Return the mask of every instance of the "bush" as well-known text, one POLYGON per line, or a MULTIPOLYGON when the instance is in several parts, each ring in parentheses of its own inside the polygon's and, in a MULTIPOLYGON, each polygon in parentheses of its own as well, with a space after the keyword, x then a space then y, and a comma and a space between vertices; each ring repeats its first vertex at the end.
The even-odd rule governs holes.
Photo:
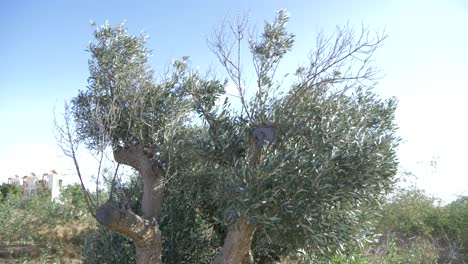
POLYGON ((1 197, 0 201, 4 201, 8 196, 13 195, 17 196, 21 194, 21 191, 19 187, 15 185, 11 184, 7 184, 5 183, 1 185, 0 186, 0 191, 1 197))
POLYGON ((382 208, 380 220, 377 226, 377 232, 382 234, 380 242, 367 247, 365 254, 370 255, 369 259, 381 263, 462 263, 468 259, 468 253, 465 248, 468 243, 468 197, 463 197, 445 206, 441 206, 437 200, 420 190, 415 189, 399 190, 382 208))
POLYGON ((77 220, 86 215, 88 211, 86 203, 82 189, 78 183, 73 185, 69 185, 63 188, 60 194, 59 201, 61 205, 63 212, 63 216, 64 220, 77 220))
POLYGON ((409 238, 417 236, 430 237, 434 224, 438 222, 441 209, 434 205, 435 199, 427 196, 422 190, 412 189, 410 190, 403 190, 398 193, 387 203, 382 207, 382 216, 379 224, 377 228, 383 234, 393 233, 405 238, 409 238))
POLYGON ((89 263, 93 264, 98 263, 106 264, 107 263, 135 263, 135 248, 132 242, 128 239, 104 227, 99 227, 98 229, 91 232, 84 241, 81 251, 84 264, 89 263))
POLYGON ((440 258, 441 262, 450 263, 448 262, 456 263, 457 260, 461 260, 468 261, 468 196, 461 197, 444 207, 442 216, 440 217, 440 221, 435 224, 433 234, 435 241, 442 250, 440 258))

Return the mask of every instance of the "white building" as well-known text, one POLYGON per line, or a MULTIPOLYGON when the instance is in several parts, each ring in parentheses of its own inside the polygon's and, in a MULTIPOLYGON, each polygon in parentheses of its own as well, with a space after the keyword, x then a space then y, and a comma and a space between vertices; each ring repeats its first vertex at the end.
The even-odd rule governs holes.
POLYGON ((18 175, 14 175, 16 176, 10 177, 8 179, 8 184, 16 185, 16 186, 20 187, 21 183, 18 175))
POLYGON ((60 192, 64 185, 64 177, 67 177, 63 174, 58 174, 55 170, 51 170, 50 172, 43 174, 43 179, 46 178, 46 182, 47 190, 48 188, 51 192, 52 199, 56 199, 60 197, 60 192))
POLYGON ((34 173, 29 174, 31 175, 27 175, 23 177, 23 194, 28 197, 38 192, 39 188, 39 187, 36 176, 34 173))
POLYGON ((59 174, 54 170, 52 170, 43 174, 41 179, 38 179, 35 173, 31 173, 22 177, 22 183, 19 176, 17 175, 8 178, 8 183, 15 185, 21 188, 24 196, 28 197, 34 194, 46 189, 51 192, 52 200, 56 199, 60 196, 60 192, 64 185, 64 180, 67 176, 64 174, 59 174))

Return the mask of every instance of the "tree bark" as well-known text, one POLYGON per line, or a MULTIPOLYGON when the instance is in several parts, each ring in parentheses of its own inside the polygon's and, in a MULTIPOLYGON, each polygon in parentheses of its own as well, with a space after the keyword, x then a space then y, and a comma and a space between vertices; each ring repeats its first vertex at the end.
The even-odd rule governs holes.
POLYGON ((141 264, 158 264, 162 263, 162 246, 161 235, 158 224, 160 220, 161 211, 164 193, 164 181, 163 177, 164 173, 162 168, 153 158, 154 150, 139 144, 124 147, 120 147, 114 150, 114 159, 119 163, 133 167, 139 172, 143 180, 143 190, 142 205, 143 217, 137 215, 128 209, 118 207, 115 203, 109 202, 99 208, 96 215, 98 222, 110 228, 110 229, 120 233, 131 239, 134 243, 136 248, 136 263, 141 264))
POLYGON ((256 229, 255 225, 247 223, 246 219, 239 219, 235 224, 229 226, 227 235, 224 241, 222 250, 212 263, 213 264, 253 264, 253 258, 251 250, 251 245, 254 234, 256 229))
POLYGON ((120 233, 133 241, 136 247, 137 252, 136 257, 137 263, 161 263, 161 236, 158 224, 154 219, 145 219, 137 215, 130 210, 119 206, 120 205, 109 201, 99 208, 96 213, 96 218, 99 223, 106 226, 112 230, 120 233))

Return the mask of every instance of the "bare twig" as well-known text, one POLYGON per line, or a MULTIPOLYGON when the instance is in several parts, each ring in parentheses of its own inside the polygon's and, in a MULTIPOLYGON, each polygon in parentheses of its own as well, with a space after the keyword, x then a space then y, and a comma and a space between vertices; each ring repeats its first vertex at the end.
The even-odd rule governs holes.
POLYGON ((236 40, 227 39, 226 28, 227 23, 225 19, 219 29, 215 29, 211 39, 207 40, 210 50, 215 54, 222 65, 225 69, 230 79, 232 80, 238 91, 240 100, 242 105, 242 112, 245 111, 248 120, 252 120, 252 114, 250 113, 246 98, 244 84, 243 86, 244 81, 242 75, 241 53, 242 41, 244 38, 244 33, 248 24, 248 16, 237 17, 236 25, 230 25, 230 29, 236 40), (232 55, 232 51, 235 45, 237 54, 232 55))
POLYGON ((87 205, 89 212, 95 217, 96 206, 93 201, 89 192, 86 188, 84 184, 83 179, 78 162, 76 152, 78 148, 78 141, 73 133, 70 109, 69 105, 66 102, 63 115, 64 119, 64 126, 60 126, 54 117, 54 122, 55 134, 56 138, 59 143, 59 146, 65 155, 69 157, 73 160, 76 171, 80 181, 81 187, 85 197, 85 201, 87 205))
POLYGON ((117 163, 116 169, 115 169, 111 185, 111 188, 109 198, 109 199, 107 200, 112 201, 113 194, 115 187, 115 180, 118 173, 119 168, 120 164, 121 163, 117 163))
MULTIPOLYGON (((298 74, 300 78, 299 85, 291 91, 289 96, 283 109, 294 109, 306 91, 317 88, 325 89, 325 93, 331 87, 337 84, 343 84, 342 88, 337 90, 336 93, 341 94, 359 85, 364 81, 374 81, 378 79, 378 70, 373 64, 373 54, 382 44, 386 37, 385 32, 378 34, 373 38, 371 38, 368 28, 362 27, 357 39, 355 37, 355 31, 347 26, 338 29, 337 33, 327 38, 321 32, 317 38, 317 48, 309 55, 309 66, 306 68, 302 68, 298 74)), ((276 122, 282 117, 278 115, 276 122)))

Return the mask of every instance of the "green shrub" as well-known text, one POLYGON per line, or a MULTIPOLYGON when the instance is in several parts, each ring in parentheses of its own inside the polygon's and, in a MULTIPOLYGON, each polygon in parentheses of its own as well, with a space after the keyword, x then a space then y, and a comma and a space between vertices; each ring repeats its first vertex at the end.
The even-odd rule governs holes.
POLYGON ((84 264, 88 263, 92 264, 97 263, 108 264, 119 263, 129 263, 127 264, 135 263, 135 247, 131 241, 115 232, 111 231, 104 227, 99 227, 98 229, 91 232, 84 241, 81 251, 84 264))
POLYGON ((17 196, 21 194, 21 191, 19 187, 15 185, 11 184, 3 183, 5 184, 0 185, 0 191, 1 197, 0 202, 5 200, 8 196, 13 195, 17 196))
POLYGON ((383 234, 393 233, 407 238, 418 236, 430 237, 435 222, 440 221, 437 219, 440 214, 440 209, 434 205, 435 200, 424 193, 423 191, 415 189, 403 190, 398 193, 387 203, 382 207, 382 217, 378 226, 377 229, 383 234))
POLYGON ((62 215, 62 219, 68 221, 73 220, 77 220, 88 214, 88 210, 82 189, 78 183, 73 185, 69 185, 63 188, 60 194, 59 201, 63 213, 62 215))
POLYGON ((440 218, 440 220, 434 227, 433 238, 434 236, 435 241, 442 250, 441 251, 440 261, 446 263, 461 263, 462 260, 468 262, 468 196, 464 196, 449 204, 443 208, 443 213, 440 218))
POLYGON ((382 208, 380 221, 377 226, 377 232, 383 235, 379 243, 367 247, 367 252, 371 252, 370 257, 371 263, 462 263, 468 259, 468 253, 466 247, 468 243, 468 197, 463 197, 445 206, 441 206, 439 202, 422 191, 414 189, 399 190, 382 208))

